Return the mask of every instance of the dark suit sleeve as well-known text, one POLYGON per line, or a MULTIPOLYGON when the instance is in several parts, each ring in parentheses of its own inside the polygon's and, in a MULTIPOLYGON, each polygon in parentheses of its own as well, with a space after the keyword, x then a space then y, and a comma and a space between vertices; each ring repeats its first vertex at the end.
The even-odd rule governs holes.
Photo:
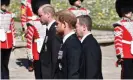
POLYGON ((67 51, 68 49, 67 54, 67 58, 68 72, 68 79, 79 79, 79 75, 80 61, 81 53, 82 53, 81 49, 81 45, 77 42, 76 41, 74 42, 70 42, 72 43, 68 45, 70 46, 66 48, 68 48, 67 51))
POLYGON ((59 37, 57 36, 56 35, 54 40, 53 38, 52 47, 52 75, 54 75, 57 61, 58 57, 58 54, 60 47, 61 42, 59 37))
POLYGON ((86 61, 85 59, 86 64, 85 62, 86 66, 85 65, 86 68, 86 78, 89 79, 99 79, 101 75, 101 51, 99 47, 99 45, 97 45, 93 42, 89 42, 89 46, 88 44, 84 46, 84 50, 83 48, 85 55, 85 57, 86 61))

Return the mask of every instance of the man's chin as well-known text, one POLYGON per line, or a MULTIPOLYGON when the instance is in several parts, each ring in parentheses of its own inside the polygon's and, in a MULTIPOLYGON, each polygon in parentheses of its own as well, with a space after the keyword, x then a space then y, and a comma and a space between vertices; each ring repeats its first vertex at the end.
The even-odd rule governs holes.
POLYGON ((56 31, 56 34, 62 36, 63 36, 63 33, 61 32, 56 31))
POLYGON ((79 37, 81 36, 77 33, 75 34, 79 37))
POLYGON ((45 25, 47 24, 41 21, 42 26, 43 25, 45 25))

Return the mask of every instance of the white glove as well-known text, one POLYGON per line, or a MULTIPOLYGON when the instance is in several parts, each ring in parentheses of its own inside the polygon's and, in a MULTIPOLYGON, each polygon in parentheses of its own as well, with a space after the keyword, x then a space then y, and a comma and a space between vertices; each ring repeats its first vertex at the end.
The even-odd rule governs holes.
POLYGON ((7 39, 6 34, 6 33, 4 29, 0 29, 0 35, 1 33, 0 40, 1 41, 3 42, 7 39))
POLYGON ((16 44, 16 39, 14 37, 13 42, 13 46, 17 45, 16 44))
POLYGON ((31 49, 27 49, 27 56, 29 60, 33 60, 33 56, 32 51, 31 49))
POLYGON ((133 41, 131 41, 131 53, 133 56, 133 41))
POLYGON ((41 51, 44 39, 42 38, 40 38, 36 40, 37 44, 37 50, 40 54, 40 50, 41 51))

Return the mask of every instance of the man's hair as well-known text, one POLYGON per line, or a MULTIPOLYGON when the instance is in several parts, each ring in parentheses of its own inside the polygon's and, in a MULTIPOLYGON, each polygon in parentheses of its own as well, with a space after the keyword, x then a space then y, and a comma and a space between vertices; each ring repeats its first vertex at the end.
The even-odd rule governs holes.
POLYGON ((44 13, 50 13, 53 17, 55 15, 55 11, 53 7, 49 4, 46 4, 42 6, 42 9, 44 13))
POLYGON ((62 10, 58 12, 57 12, 55 16, 56 18, 56 20, 58 20, 62 23, 66 23, 64 22, 68 23, 68 24, 71 29, 75 29, 76 27, 77 18, 76 17, 71 11, 67 10, 62 10))
POLYGON ((91 31, 92 25, 92 20, 90 16, 86 15, 80 15, 82 16, 78 16, 77 19, 79 19, 79 24, 82 25, 86 25, 88 31, 91 31))

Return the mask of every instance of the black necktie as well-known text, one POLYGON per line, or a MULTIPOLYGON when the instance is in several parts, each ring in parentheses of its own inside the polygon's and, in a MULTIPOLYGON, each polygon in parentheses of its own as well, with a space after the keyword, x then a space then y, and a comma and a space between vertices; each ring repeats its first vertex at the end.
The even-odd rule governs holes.
POLYGON ((46 36, 48 36, 48 32, 49 32, 48 28, 46 28, 46 36))

